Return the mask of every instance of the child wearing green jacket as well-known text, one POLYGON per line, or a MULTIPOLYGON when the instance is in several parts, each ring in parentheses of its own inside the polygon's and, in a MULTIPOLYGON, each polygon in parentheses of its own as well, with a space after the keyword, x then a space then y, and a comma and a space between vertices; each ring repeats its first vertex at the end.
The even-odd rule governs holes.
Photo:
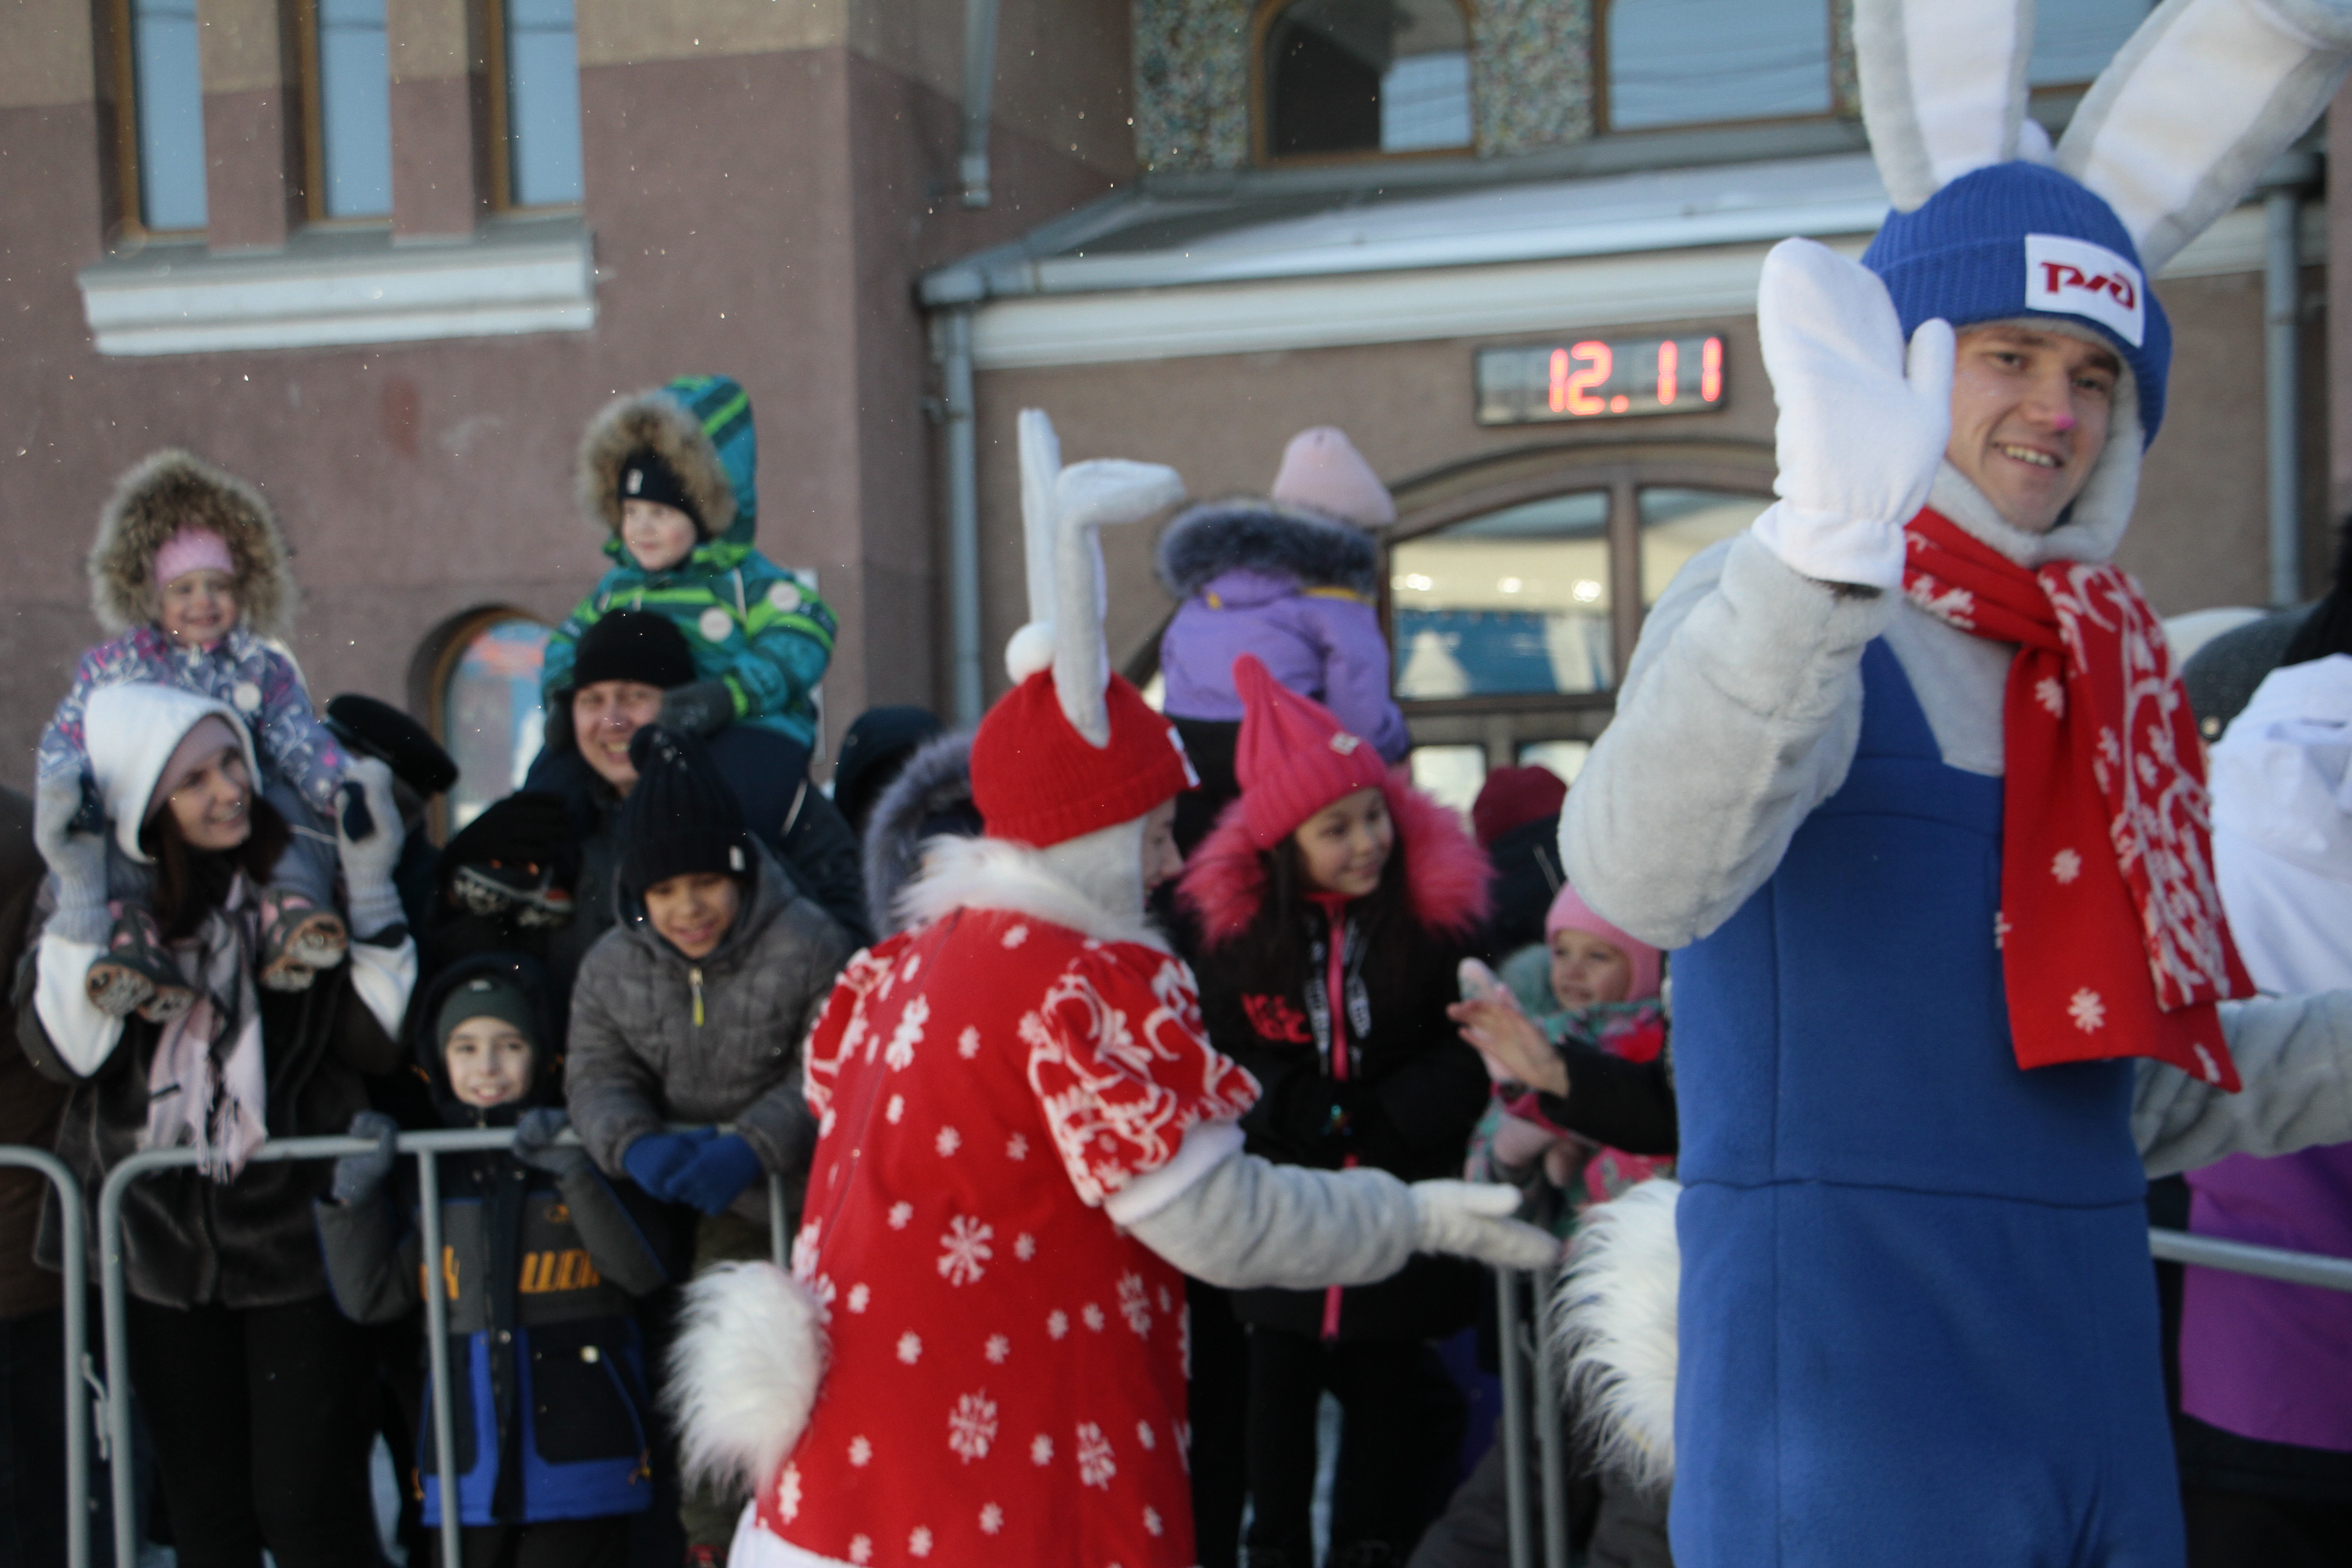
POLYGON ((754 547, 756 444, 749 397, 738 383, 724 376, 683 376, 663 387, 624 396, 596 416, 583 437, 578 464, 577 498, 583 513, 609 534, 604 548, 614 563, 551 637, 546 650, 541 687, 551 714, 562 710, 553 697, 571 687, 578 641, 606 612, 616 608, 656 612, 677 625, 688 641, 698 679, 666 693, 661 721, 670 729, 705 734, 739 721, 774 730, 807 747, 814 744, 818 715, 813 693, 830 660, 836 631, 835 616, 809 584, 769 560, 754 547))

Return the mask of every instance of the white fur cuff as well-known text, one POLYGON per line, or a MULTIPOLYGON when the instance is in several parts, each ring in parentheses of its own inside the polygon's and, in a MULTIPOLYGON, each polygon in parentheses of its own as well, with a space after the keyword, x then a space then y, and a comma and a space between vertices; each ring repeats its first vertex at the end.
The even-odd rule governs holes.
POLYGON ((756 1494, 798 1442, 806 1426, 828 1358, 821 1307, 800 1282, 768 1262, 722 1264, 698 1277, 687 1287, 678 1335, 669 1355, 670 1384, 664 1399, 678 1422, 681 1473, 689 1489, 709 1480, 756 1494))

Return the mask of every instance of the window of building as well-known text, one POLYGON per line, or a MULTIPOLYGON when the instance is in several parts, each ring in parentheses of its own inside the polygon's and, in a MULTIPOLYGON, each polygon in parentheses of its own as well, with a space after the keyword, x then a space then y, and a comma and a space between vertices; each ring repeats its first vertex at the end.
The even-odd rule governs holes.
POLYGON ((119 157, 123 215, 135 227, 152 233, 201 230, 207 221, 202 91, 195 0, 118 0, 114 18, 119 157))
POLYGON ((389 58, 384 0, 313 0, 302 11, 307 35, 303 41, 306 70, 307 171, 312 219, 388 218, 393 209, 389 58))
POLYGON ((1614 694, 1647 611, 1694 555, 1745 529, 1769 501, 1770 454, 1727 443, 1682 457, 1643 446, 1564 454, 1549 472, 1519 455, 1500 460, 1492 476, 1449 476, 1444 499, 1417 505, 1410 487, 1399 496, 1406 515, 1387 534, 1387 609, 1395 693, 1412 733, 1412 774, 1439 799, 1466 810, 1491 768, 1514 763, 1546 766, 1571 783, 1613 709, 1614 694))
POLYGON ((2029 84, 2034 87, 2086 84, 2093 80, 2152 10, 2150 0, 2038 0, 2034 43, 2029 65, 2029 84))
POLYGON ((503 0, 493 33, 502 51, 495 73, 500 85, 499 134, 505 149, 499 170, 499 205, 527 207, 577 205, 583 199, 583 182, 574 0, 503 0))
POLYGON ((453 832, 473 820, 484 808, 516 790, 541 747, 545 724, 540 692, 549 627, 516 612, 492 610, 462 624, 448 639, 440 659, 432 715, 437 735, 461 772, 446 800, 446 829, 453 832))
POLYGON ((1467 147, 1472 140, 1468 29, 1459 0, 1276 0, 1261 11, 1260 127, 1264 153, 1272 157, 1346 153, 1391 153, 1467 147))
POLYGON ((1694 123, 1826 115, 1833 107, 1831 63, 1832 6, 1828 0, 1610 0, 1605 21, 1606 125, 1616 132, 1694 123))

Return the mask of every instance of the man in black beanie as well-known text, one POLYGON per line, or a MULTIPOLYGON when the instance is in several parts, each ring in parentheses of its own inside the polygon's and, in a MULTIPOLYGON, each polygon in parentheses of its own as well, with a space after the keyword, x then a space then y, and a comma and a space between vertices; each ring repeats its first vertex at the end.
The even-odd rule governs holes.
MULTIPOLYGON (((622 917, 581 963, 572 996, 565 1087, 572 1121, 597 1165, 661 1200, 698 1209, 695 1269, 769 1256, 769 1173, 783 1177, 787 1231, 795 1227, 817 1130, 801 1093, 801 1043, 856 945, 838 924, 793 887, 750 832, 710 751, 693 737, 650 725, 636 731, 630 751, 635 783, 621 810, 623 846, 615 882, 622 917), (699 1131, 667 1132, 664 1123, 696 1123, 699 1131)), ((687 1496, 680 1511, 690 1546, 724 1550, 743 1500, 706 1489, 687 1496)))

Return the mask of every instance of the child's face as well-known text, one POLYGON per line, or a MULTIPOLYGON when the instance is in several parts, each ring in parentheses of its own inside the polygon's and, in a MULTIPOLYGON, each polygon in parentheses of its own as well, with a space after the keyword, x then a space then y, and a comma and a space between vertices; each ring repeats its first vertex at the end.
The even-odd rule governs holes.
POLYGON ((1318 890, 1339 894, 1351 899, 1364 897, 1377 889, 1394 845, 1394 829, 1382 790, 1367 785, 1317 813, 1294 832, 1293 838, 1301 853, 1307 879, 1318 890))
POLYGON ((684 561, 698 542, 698 531, 691 518, 685 512, 666 504, 642 499, 627 499, 623 501, 622 537, 626 549, 643 571, 653 572, 666 570, 684 561))
POLYGON ((734 877, 713 873, 693 873, 666 879, 648 887, 644 895, 649 919, 656 932, 690 961, 707 956, 723 939, 740 906, 741 889, 734 877))
POLYGON ((520 1100, 528 1091, 531 1084, 532 1046, 511 1023, 487 1016, 466 1019, 451 1031, 443 1051, 453 1092, 461 1102, 478 1108, 488 1108, 520 1100))
POLYGON ((1554 995, 1564 1006, 1580 1007, 1598 1004, 1628 1001, 1633 984, 1633 968, 1629 957, 1617 946, 1580 930, 1562 929, 1551 940, 1550 984, 1554 995))
POLYGON ((211 568, 199 568, 182 574, 163 586, 160 594, 159 624, 178 644, 204 648, 218 641, 236 623, 238 614, 233 578, 227 574, 211 568))

